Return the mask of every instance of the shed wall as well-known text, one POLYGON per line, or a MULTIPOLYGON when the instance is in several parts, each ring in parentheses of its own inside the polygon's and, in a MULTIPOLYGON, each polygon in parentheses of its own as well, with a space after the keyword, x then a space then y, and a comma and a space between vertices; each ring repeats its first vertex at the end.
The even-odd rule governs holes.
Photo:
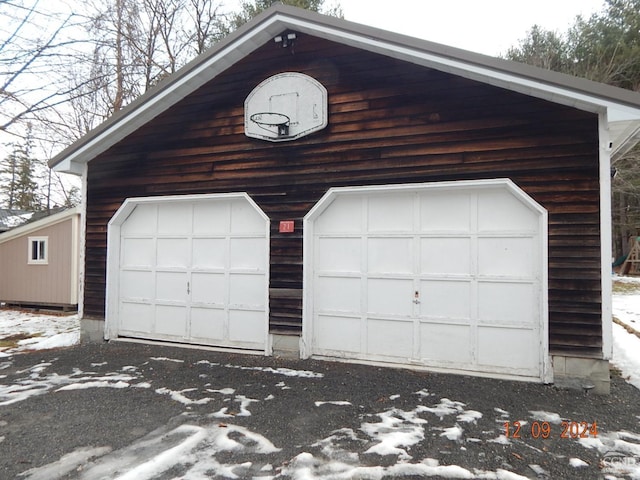
POLYGON ((595 115, 301 34, 293 51, 268 44, 88 164, 87 229, 84 315, 103 319, 104 311, 107 222, 126 197, 246 191, 271 218, 270 326, 273 331, 299 332, 301 327, 302 285, 302 218, 331 186, 371 185, 497 178, 510 178, 549 211, 549 279, 550 349, 596 355, 601 352, 600 238, 599 221, 598 119, 595 115), (243 102, 248 93, 265 78, 284 71, 299 71, 314 77, 327 88, 329 97, 329 125, 325 130, 292 142, 271 143, 246 137, 243 132, 243 102), (280 234, 277 230, 279 220, 296 220, 294 234, 280 234))
POLYGON ((77 277, 72 270, 73 266, 78 264, 72 260, 74 242, 72 238, 74 230, 72 226, 73 219, 69 218, 65 221, 30 232, 0 244, 0 300, 6 302, 43 304, 52 305, 72 305, 77 304, 77 289, 73 287, 72 283, 77 277), (28 264, 29 242, 29 237, 48 237, 48 264, 28 264))

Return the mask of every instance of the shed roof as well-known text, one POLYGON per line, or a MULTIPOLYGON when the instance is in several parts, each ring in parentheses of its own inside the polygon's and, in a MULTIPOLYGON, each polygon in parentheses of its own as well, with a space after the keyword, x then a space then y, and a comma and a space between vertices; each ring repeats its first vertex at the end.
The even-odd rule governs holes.
POLYGON ((45 217, 21 225, 0 234, 0 244, 13 239, 16 238, 31 234, 34 232, 43 228, 51 226, 64 221, 76 215, 80 215, 80 207, 72 207, 45 217))
POLYGON ((292 30, 427 67, 579 109, 605 115, 608 121, 612 154, 614 158, 623 154, 640 141, 640 93, 511 61, 496 58, 367 26, 289 6, 277 4, 247 23, 150 90, 50 160, 49 165, 58 171, 81 174, 85 164, 256 50, 286 30, 292 30))

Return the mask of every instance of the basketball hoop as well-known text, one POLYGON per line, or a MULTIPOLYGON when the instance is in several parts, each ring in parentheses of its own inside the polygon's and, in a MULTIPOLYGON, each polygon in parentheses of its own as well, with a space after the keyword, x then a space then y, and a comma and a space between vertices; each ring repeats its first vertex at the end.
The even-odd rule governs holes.
POLYGON ((249 119, 263 129, 272 133, 277 133, 278 137, 287 137, 289 134, 290 118, 287 114, 272 112, 259 112, 250 115, 249 119))

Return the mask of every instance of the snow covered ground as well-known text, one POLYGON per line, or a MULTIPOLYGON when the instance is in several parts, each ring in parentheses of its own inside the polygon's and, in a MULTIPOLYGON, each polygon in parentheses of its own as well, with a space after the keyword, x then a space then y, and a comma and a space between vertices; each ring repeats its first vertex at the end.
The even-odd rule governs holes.
POLYGON ((613 364, 621 370, 623 377, 640 390, 640 339, 637 335, 640 335, 640 278, 632 277, 614 277, 613 314, 615 318, 628 327, 627 330, 617 323, 613 323, 613 364), (632 331, 638 332, 636 336, 632 331))
MULTIPOLYGON (((122 449, 114 450, 110 446, 89 445, 66 454, 53 463, 26 470, 19 476, 25 480, 60 479, 72 472, 80 471, 78 478, 86 480, 153 480, 178 467, 183 472, 177 480, 203 480, 215 472, 216 478, 297 479, 377 479, 408 476, 465 479, 525 480, 529 478, 549 478, 549 473, 536 463, 528 466, 533 477, 525 477, 508 469, 464 468, 449 460, 445 466, 436 458, 413 458, 411 448, 427 438, 436 437, 446 439, 463 455, 468 446, 482 444, 510 445, 524 442, 505 437, 500 427, 477 436, 470 435, 471 427, 484 417, 499 426, 515 417, 497 406, 482 412, 467 408, 464 398, 442 398, 427 390, 415 391, 410 407, 388 407, 364 417, 359 428, 341 428, 305 447, 285 463, 275 459, 282 446, 245 426, 232 424, 234 417, 252 417, 258 404, 275 400, 273 395, 252 398, 226 385, 204 384, 180 390, 171 390, 165 385, 151 385, 137 365, 115 369, 104 363, 92 363, 89 372, 77 368, 70 374, 62 375, 53 371, 54 363, 42 362, 20 372, 21 377, 8 383, 1 371, 9 365, 12 356, 28 350, 56 348, 72 345, 79 340, 78 316, 55 316, 0 310, 0 395, 0 408, 51 392, 103 388, 116 390, 143 389, 183 405, 185 409, 182 424, 162 427, 122 449), (220 405, 203 417, 190 409, 204 405, 220 405), (377 465, 365 464, 361 459, 374 455, 386 459, 377 465), (231 455, 245 454, 252 461, 230 463, 231 455)), ((621 478, 640 479, 640 434, 625 430, 601 432, 598 436, 576 440, 575 456, 556 458, 576 473, 570 478, 581 478, 581 470, 588 466, 586 451, 597 452, 604 459, 601 471, 607 480, 621 478), (612 450, 627 455, 607 459, 612 450)), ((618 324, 614 324, 613 338, 614 346, 613 362, 626 380, 640 389, 640 338, 618 324)), ((614 293, 614 316, 627 326, 640 331, 640 279, 616 278, 616 284, 625 286, 614 293)), ((279 392, 291 388, 287 383, 289 378, 322 380, 324 374, 313 371, 214 363, 204 360, 196 363, 202 368, 258 370, 272 377, 279 392)), ((556 412, 530 410, 528 418, 520 419, 521 424, 546 421, 557 427, 564 419, 556 412)), ((319 398, 309 407, 317 409, 350 409, 355 406, 344 398, 319 398)), ((149 357, 150 363, 183 362, 179 358, 149 357)), ((401 395, 390 395, 389 400, 395 401, 401 395)))
POLYGON ((36 314, 31 312, 0 309, 0 358, 28 350, 40 350, 70 346, 78 343, 80 336, 79 324, 77 315, 56 315, 36 314))

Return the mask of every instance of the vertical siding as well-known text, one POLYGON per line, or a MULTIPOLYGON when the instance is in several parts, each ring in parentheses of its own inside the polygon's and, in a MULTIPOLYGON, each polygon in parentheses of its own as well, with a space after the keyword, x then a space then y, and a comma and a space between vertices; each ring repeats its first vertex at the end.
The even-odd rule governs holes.
POLYGON ((11 302, 68 305, 77 304, 77 295, 72 286, 74 277, 71 266, 78 265, 72 260, 73 248, 73 217, 65 221, 30 232, 0 244, 0 301, 11 302), (48 237, 48 265, 28 264, 29 256, 29 237, 48 237))

